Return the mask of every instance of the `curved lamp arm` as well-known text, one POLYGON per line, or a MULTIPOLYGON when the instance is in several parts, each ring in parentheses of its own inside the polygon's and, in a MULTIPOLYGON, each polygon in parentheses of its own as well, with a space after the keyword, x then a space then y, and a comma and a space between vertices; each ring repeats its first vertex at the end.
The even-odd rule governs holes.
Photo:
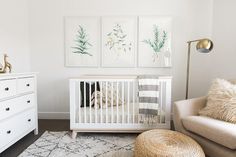
POLYGON ((199 39, 195 40, 187 41, 188 45, 188 51, 187 64, 187 68, 186 83, 186 92, 185 99, 188 99, 189 82, 189 75, 190 65, 190 61, 191 57, 190 59, 191 47, 191 43, 196 42, 198 42, 196 46, 197 51, 201 52, 202 53, 209 53, 213 48, 213 43, 210 39, 204 38, 203 39, 199 39))

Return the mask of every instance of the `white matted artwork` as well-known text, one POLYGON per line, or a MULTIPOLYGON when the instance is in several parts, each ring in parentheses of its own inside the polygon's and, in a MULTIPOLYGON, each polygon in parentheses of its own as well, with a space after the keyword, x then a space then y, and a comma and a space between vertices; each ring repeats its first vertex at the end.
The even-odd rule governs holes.
POLYGON ((98 66, 100 47, 99 39, 100 35, 100 18, 98 17, 66 17, 65 20, 65 58, 66 66, 70 66, 89 67, 96 67, 98 66))
POLYGON ((114 16, 116 17, 103 17, 102 20, 102 67, 135 67, 136 63, 135 60, 136 55, 137 27, 137 18, 135 17, 118 17, 114 16))
POLYGON ((138 66, 141 67, 171 67, 171 18, 169 17, 147 16, 143 16, 139 17, 139 35, 138 62, 138 66))

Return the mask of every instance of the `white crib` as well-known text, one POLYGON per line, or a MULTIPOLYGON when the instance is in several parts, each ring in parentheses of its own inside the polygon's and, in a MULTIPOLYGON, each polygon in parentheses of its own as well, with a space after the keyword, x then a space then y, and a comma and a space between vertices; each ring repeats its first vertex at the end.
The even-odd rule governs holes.
POLYGON ((170 127, 171 94, 171 77, 167 76, 160 76, 158 80, 159 84, 159 108, 158 112, 157 123, 149 124, 140 122, 139 112, 138 91, 138 81, 137 76, 81 76, 79 77, 70 79, 70 128, 73 132, 72 133, 72 137, 75 138, 78 132, 140 132, 151 129, 158 128, 169 129, 170 127), (93 93, 95 94, 95 97, 92 97, 93 93))

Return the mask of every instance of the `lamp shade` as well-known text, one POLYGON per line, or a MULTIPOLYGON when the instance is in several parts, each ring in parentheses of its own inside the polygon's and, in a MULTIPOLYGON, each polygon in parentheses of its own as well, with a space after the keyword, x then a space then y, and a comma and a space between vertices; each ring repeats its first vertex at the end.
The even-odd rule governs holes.
POLYGON ((209 53, 213 48, 213 42, 209 39, 203 39, 199 40, 196 46, 196 49, 200 52, 205 53, 209 53))

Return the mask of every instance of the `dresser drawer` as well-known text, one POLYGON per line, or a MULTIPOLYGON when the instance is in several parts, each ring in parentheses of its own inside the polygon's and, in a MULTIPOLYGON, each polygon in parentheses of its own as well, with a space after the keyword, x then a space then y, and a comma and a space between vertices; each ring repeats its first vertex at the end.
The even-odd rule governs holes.
POLYGON ((23 113, 9 119, 1 123, 0 124, 0 148, 3 147, 15 139, 23 137, 27 131, 33 130, 35 127, 35 111, 36 110, 32 109, 24 112, 23 113))
POLYGON ((16 93, 16 79, 13 79, 9 80, 0 80, 0 99, 6 98, 12 96, 14 96, 16 93))
POLYGON ((12 99, 0 102, 0 122, 3 118, 4 119, 20 112, 34 106, 35 105, 34 98, 35 95, 33 94, 28 94, 30 95, 26 95, 12 99))
POLYGON ((36 80, 32 77, 28 78, 19 78, 17 81, 17 92, 18 94, 30 92, 33 92, 35 87, 34 86, 34 80, 36 80))

